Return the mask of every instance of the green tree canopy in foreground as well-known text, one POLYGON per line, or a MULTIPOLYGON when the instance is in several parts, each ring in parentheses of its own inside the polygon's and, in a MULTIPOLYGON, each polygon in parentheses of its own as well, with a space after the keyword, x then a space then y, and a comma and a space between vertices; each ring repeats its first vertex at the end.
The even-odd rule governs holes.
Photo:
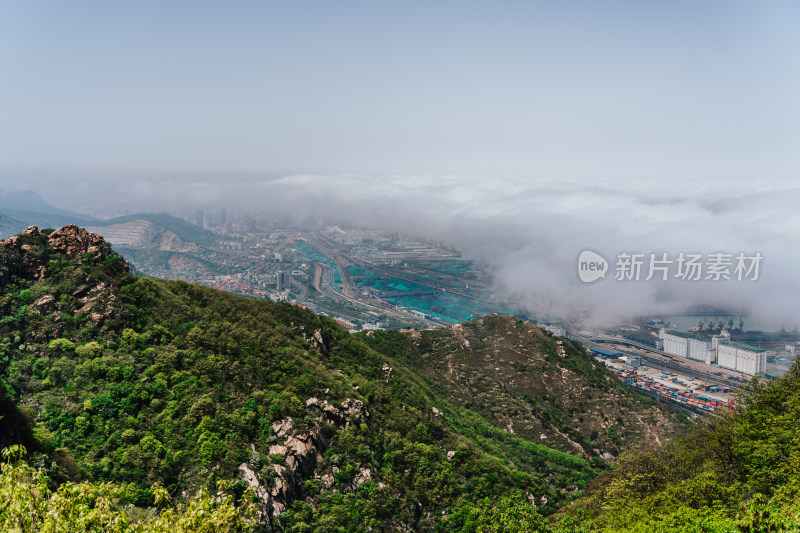
POLYGON ((622 532, 673 531, 721 532, 800 531, 800 368, 796 363, 785 377, 774 381, 756 379, 743 394, 737 411, 657 450, 623 456, 617 468, 594 484, 582 498, 559 513, 560 528, 565 531, 618 531, 622 532))
POLYGON ((194 497, 181 504, 173 504, 166 490, 158 484, 153 486, 156 507, 149 509, 144 516, 136 517, 131 515, 129 507, 122 505, 127 487, 110 483, 64 483, 54 490, 50 488, 47 477, 22 460, 25 450, 22 446, 16 445, 3 450, 3 461, 0 468, 0 527, 7 532, 45 532, 58 533, 93 532, 116 533, 126 532, 139 533, 188 533, 209 532, 220 533, 254 531, 258 528, 257 512, 250 493, 241 501, 246 503, 235 506, 233 497, 222 482, 216 495, 201 489, 194 497))

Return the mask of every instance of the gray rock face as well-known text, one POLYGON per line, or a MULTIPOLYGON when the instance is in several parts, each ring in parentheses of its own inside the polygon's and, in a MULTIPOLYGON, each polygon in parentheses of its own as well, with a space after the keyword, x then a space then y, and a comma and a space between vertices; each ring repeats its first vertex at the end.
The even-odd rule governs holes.
MULTIPOLYGON (((271 424, 275 435, 280 441, 269 446, 270 456, 280 456, 284 464, 273 461, 271 468, 276 472, 270 489, 259 481, 259 475, 244 462, 239 467, 242 478, 260 499, 262 511, 269 520, 276 521, 291 501, 301 496, 301 484, 304 479, 316 479, 329 489, 334 483, 336 478, 330 473, 317 472, 317 466, 328 446, 327 439, 319 426, 301 432, 297 431, 294 421, 290 416, 271 424)), ((320 422, 325 422, 339 429, 347 428, 352 422, 363 423, 369 415, 362 401, 354 399, 346 399, 339 408, 328 402, 313 397, 307 399, 305 403, 308 408, 313 406, 318 409, 320 422)), ((351 489, 372 480, 374 472, 367 468, 361 468, 354 478, 351 489)), ((339 469, 333 467, 334 472, 339 469)))
POLYGON ((349 427, 351 420, 361 424, 369 415, 362 401, 348 398, 343 402, 341 408, 336 407, 326 401, 321 404, 322 410, 321 420, 327 422, 331 423, 339 427, 349 427))
POLYGON ((246 463, 242 463, 239 468, 243 480, 247 483, 248 487, 254 492, 261 502, 261 508, 259 511, 259 518, 262 523, 267 523, 274 512, 274 504, 270 492, 260 483, 257 475, 246 463))
POLYGON ((46 294, 35 301, 33 305, 42 313, 46 313, 52 311, 55 306, 55 297, 50 294, 46 294))
POLYGON ((318 427, 316 430, 310 430, 301 434, 289 436, 285 442, 287 450, 286 459, 287 465, 294 472, 298 472, 305 477, 313 476, 317 461, 321 456, 321 452, 327 448, 327 443, 324 435, 318 427))

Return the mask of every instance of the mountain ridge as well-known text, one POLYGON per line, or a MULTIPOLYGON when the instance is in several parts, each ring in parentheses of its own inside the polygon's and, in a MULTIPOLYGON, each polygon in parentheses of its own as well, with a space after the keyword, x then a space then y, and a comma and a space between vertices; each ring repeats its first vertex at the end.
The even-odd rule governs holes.
POLYGON ((94 218, 88 215, 80 215, 68 210, 56 207, 44 200, 39 194, 32 190, 19 188, 5 187, 0 187, 0 210, 13 210, 21 212, 77 217, 89 220, 94 218))
POLYGON ((660 443, 685 432, 687 427, 683 417, 635 394, 588 354, 585 348, 565 338, 556 338, 536 325, 498 314, 491 314, 447 328, 417 331, 377 331, 358 334, 366 343, 378 351, 397 358, 418 369, 432 387, 458 405, 480 413, 497 427, 570 453, 577 453, 587 458, 598 456, 611 461, 632 443, 638 441, 660 443))

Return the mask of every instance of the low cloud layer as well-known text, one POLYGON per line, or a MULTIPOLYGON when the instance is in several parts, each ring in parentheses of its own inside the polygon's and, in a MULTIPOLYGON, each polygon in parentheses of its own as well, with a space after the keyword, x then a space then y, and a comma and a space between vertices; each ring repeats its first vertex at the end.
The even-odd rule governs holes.
POLYGON ((797 303, 800 292, 795 265, 800 255, 795 246, 800 228, 800 189, 790 181, 756 181, 748 179, 693 180, 547 179, 531 181, 516 181, 455 177, 397 177, 378 180, 357 177, 295 176, 279 180, 273 187, 291 193, 302 191, 303 201, 349 213, 364 224, 380 223, 446 239, 464 248, 469 255, 489 259, 499 266, 497 285, 508 294, 522 300, 534 313, 562 315, 585 311, 591 321, 607 323, 620 318, 656 312, 680 312, 688 306, 703 304, 721 306, 750 313, 753 323, 792 328, 800 322, 797 303), (651 281, 645 281, 651 252, 675 261, 681 252, 701 254, 705 264, 710 253, 732 254, 728 280, 708 281, 705 269, 699 282, 676 278, 677 263, 669 265, 668 280, 663 282, 658 271, 651 281), (592 284, 581 283, 577 275, 577 257, 584 248, 599 251, 610 263, 607 277, 592 284), (624 252, 645 254, 640 280, 614 280, 617 255, 624 252), (736 257, 741 251, 749 258, 761 253, 758 278, 753 282, 754 271, 740 281, 735 278, 736 257))
POLYGON ((538 314, 567 315, 582 311, 590 321, 606 323, 622 318, 657 312, 678 312, 695 304, 716 305, 749 312, 753 323, 791 328, 800 323, 800 285, 796 271, 800 255, 797 245, 800 234, 800 187, 791 180, 715 179, 661 179, 563 178, 519 180, 456 176, 421 176, 295 175, 274 178, 244 177, 231 180, 176 176, 97 183, 84 182, 83 191, 93 191, 96 197, 126 198, 131 205, 150 209, 183 210, 220 205, 255 211, 289 212, 298 220, 311 216, 329 217, 371 227, 414 233, 447 241, 462 248, 467 256, 489 260, 498 265, 497 288, 538 314), (647 280, 646 262, 639 281, 615 281, 615 261, 621 252, 647 254, 654 253, 676 259, 680 252, 706 254, 722 252, 733 254, 732 274, 738 252, 762 255, 758 280, 687 281, 674 278, 676 265, 671 265, 670 281, 647 280), (590 284, 582 283, 576 274, 578 254, 585 249, 596 250, 610 262, 606 278, 590 284))

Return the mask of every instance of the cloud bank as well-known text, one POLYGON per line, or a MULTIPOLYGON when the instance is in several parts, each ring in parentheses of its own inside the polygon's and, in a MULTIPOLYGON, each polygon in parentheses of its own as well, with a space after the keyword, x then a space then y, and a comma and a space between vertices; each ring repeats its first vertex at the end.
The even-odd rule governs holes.
POLYGON ((462 248, 467 256, 496 263, 498 290, 538 314, 567 315, 582 311, 591 321, 605 323, 642 314, 679 312, 692 305, 714 305, 748 312, 755 323, 790 328, 800 324, 800 277, 796 274, 800 253, 800 185, 790 179, 764 179, 580 178, 502 179, 483 177, 406 175, 382 176, 305 174, 268 178, 253 176, 230 179, 173 176, 100 182, 94 189, 109 197, 126 198, 130 203, 151 209, 182 210, 219 205, 259 212, 288 212, 298 221, 310 216, 330 218, 370 227, 411 233, 444 240, 462 248), (646 264, 639 281, 615 281, 615 259, 620 252, 677 256, 681 253, 761 253, 759 280, 689 281, 674 279, 645 281, 646 264), (585 248, 600 252, 610 263, 607 277, 592 284, 581 283, 577 275, 577 257, 585 248))

